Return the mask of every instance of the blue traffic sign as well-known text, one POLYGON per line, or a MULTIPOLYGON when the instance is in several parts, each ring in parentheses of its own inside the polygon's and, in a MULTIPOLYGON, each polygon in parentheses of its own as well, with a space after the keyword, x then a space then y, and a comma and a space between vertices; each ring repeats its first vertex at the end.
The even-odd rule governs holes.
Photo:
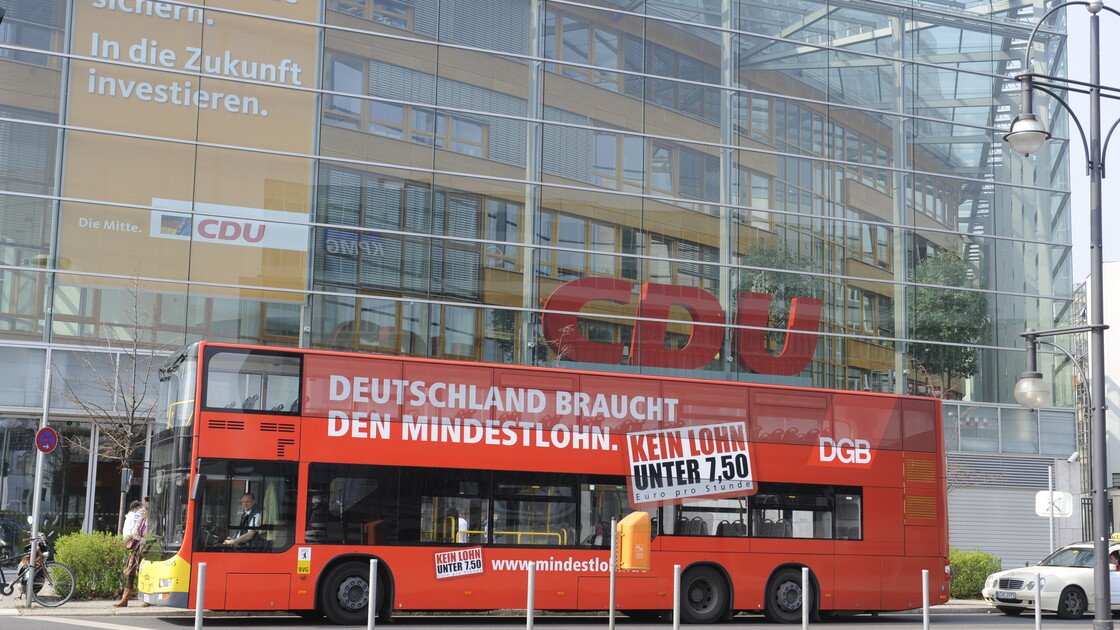
POLYGON ((37 432, 35 439, 36 446, 42 453, 50 453, 57 447, 59 440, 58 433, 53 429, 49 427, 44 427, 37 432))

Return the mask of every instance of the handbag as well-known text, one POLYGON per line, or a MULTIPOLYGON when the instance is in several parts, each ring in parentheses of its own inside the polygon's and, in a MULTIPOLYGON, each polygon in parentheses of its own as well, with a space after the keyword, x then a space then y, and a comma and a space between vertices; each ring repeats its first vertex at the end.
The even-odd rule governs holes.
POLYGON ((125 548, 128 550, 132 550, 138 546, 141 541, 141 537, 133 536, 128 539, 125 543, 125 548))

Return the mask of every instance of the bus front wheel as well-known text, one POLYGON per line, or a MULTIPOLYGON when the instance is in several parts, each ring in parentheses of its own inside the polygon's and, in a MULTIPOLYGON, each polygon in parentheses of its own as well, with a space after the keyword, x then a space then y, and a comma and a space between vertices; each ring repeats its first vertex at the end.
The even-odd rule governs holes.
POLYGON ((803 592, 801 574, 799 570, 792 568, 786 568, 777 572, 768 587, 764 609, 765 617, 770 621, 776 623, 795 623, 801 619, 802 607, 806 605, 812 606, 813 599, 811 586, 808 594, 803 592))
MULTIPOLYGON (((362 623, 368 619, 367 606, 369 602, 369 565, 358 562, 347 562, 332 570, 323 584, 321 596, 322 612, 332 622, 342 625, 353 625, 362 623)), ((376 609, 380 611, 384 590, 382 580, 377 580, 376 609)))
POLYGON ((722 575, 715 569, 709 566, 699 566, 687 570, 681 580, 681 621, 692 624, 711 623, 719 619, 728 608, 728 587, 722 575))

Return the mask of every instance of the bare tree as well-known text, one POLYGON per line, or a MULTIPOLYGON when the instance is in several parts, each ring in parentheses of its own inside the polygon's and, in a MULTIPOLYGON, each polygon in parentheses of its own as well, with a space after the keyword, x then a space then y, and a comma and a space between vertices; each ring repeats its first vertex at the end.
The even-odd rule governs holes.
POLYGON ((547 340, 547 347, 552 349, 552 357, 547 364, 552 367, 561 367, 563 361, 566 359, 573 349, 573 345, 570 340, 578 334, 578 330, 575 324, 568 324, 561 328, 557 338, 547 340))
POLYGON ((96 444, 69 437, 63 437, 69 445, 103 461, 113 462, 121 473, 120 502, 117 527, 118 533, 123 525, 128 477, 134 454, 144 445, 149 425, 155 413, 159 398, 158 381, 153 376, 170 348, 184 340, 177 335, 176 344, 162 343, 156 327, 157 317, 155 302, 137 273, 126 288, 120 311, 121 322, 99 324, 97 345, 83 343, 81 352, 73 353, 74 362, 67 371, 54 364, 54 370, 58 377, 55 390, 71 407, 81 410, 97 435, 96 444))

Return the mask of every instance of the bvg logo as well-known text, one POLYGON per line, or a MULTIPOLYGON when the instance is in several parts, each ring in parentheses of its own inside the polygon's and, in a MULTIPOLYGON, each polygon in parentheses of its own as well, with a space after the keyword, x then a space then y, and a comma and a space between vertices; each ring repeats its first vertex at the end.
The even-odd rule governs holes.
POLYGON ((870 444, 867 440, 843 438, 836 440, 822 436, 819 440, 820 462, 827 462, 838 461, 844 464, 867 464, 871 462, 870 444))

